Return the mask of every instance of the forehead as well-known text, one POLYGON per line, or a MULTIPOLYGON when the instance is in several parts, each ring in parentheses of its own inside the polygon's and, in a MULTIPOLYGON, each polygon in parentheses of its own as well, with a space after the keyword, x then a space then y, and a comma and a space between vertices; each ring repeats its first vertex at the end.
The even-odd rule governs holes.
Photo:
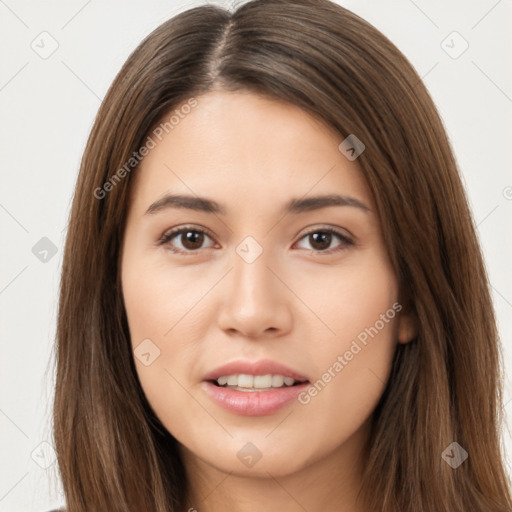
POLYGON ((349 161, 337 148, 343 139, 335 130, 295 105, 247 92, 232 92, 216 91, 197 97, 194 109, 182 109, 178 106, 164 118, 163 123, 172 118, 173 123, 161 124, 157 136, 150 134, 155 143, 135 172, 133 206, 141 210, 167 192, 214 196, 222 203, 261 209, 274 206, 278 208, 291 197, 332 193, 348 194, 369 204, 373 201, 357 161, 349 161))

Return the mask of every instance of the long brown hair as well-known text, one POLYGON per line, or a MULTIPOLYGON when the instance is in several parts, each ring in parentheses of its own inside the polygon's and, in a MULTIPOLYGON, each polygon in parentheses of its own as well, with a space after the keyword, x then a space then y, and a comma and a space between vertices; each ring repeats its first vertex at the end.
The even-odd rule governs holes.
POLYGON ((169 20, 152 32, 128 58, 109 90, 99 110, 83 156, 72 207, 63 263, 57 331, 57 375, 54 408, 54 433, 60 471, 69 512, 181 511, 185 505, 187 482, 175 439, 158 420, 147 402, 136 375, 120 283, 119 262, 130 188, 137 165, 129 160, 146 142, 151 129, 176 107, 217 88, 250 91, 293 103, 331 125, 340 135, 340 141, 354 133, 367 147, 357 160, 375 197, 389 254, 399 278, 401 296, 415 316, 419 333, 412 342, 397 345, 390 380, 374 413, 362 491, 369 510, 386 512, 511 511, 512 502, 500 444, 502 374, 500 348, 487 277, 473 222, 449 142, 433 102, 415 69, 388 39, 361 18, 328 0, 253 0, 232 12, 213 6, 195 7, 169 20), (442 454, 455 441, 470 455, 459 467, 453 468, 442 454))

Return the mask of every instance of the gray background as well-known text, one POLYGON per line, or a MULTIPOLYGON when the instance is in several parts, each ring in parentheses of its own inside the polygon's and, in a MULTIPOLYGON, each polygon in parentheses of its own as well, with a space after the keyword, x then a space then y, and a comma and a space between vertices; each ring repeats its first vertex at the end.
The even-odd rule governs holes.
MULTIPOLYGON (((53 381, 52 349, 54 337, 59 274, 68 213, 81 155, 101 99, 128 55, 148 33, 176 13, 203 2, 167 1, 140 1, 59 0, 36 2, 20 0, 0 0, 0 160, 1 164, 0 217, 2 240, 0 274, 1 350, 0 367, 0 512, 44 511, 62 503, 51 444, 51 405, 53 381)), ((363 17, 389 37, 412 62, 431 93, 443 119, 463 175, 486 258, 503 343, 506 370, 512 369, 511 331, 512 321, 511 253, 512 189, 510 138, 511 131, 512 85, 510 65, 512 5, 510 0, 453 1, 399 0, 342 1, 338 2, 363 17)), ((507 417, 512 414, 511 381, 507 376, 505 395, 507 417)), ((511 433, 504 431, 503 438, 507 454, 512 453, 511 433)))

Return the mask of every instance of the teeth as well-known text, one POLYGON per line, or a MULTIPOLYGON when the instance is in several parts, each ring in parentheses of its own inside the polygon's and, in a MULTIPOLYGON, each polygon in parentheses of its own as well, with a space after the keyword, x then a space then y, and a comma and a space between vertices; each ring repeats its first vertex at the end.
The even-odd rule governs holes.
POLYGON ((260 389, 272 387, 272 375, 265 375, 263 376, 254 376, 254 382, 253 387, 256 388, 262 388, 260 389))
POLYGON ((241 387, 250 388, 254 387, 254 377, 251 375, 242 374, 238 375, 238 386, 241 387))
POLYGON ((259 375, 255 376, 246 374, 236 374, 234 375, 222 376, 217 379, 218 386, 224 386, 244 388, 262 389, 275 388, 279 388, 285 386, 292 386, 296 381, 292 378, 279 375, 273 375, 269 374, 265 375, 259 375))
POLYGON ((273 375, 272 378, 272 387, 282 387, 284 383, 284 377, 280 375, 273 375))

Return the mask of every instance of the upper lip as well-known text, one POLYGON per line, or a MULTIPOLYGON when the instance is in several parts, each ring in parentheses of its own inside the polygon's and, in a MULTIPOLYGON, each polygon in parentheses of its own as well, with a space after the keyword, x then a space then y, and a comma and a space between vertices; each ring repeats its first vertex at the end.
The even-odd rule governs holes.
POLYGON ((310 380, 305 376, 278 362, 266 359, 263 360, 253 361, 241 360, 233 361, 222 366, 218 367, 207 374, 203 378, 204 381, 213 381, 222 376, 226 376, 238 374, 259 375, 281 375, 284 377, 290 377, 299 382, 310 380))

